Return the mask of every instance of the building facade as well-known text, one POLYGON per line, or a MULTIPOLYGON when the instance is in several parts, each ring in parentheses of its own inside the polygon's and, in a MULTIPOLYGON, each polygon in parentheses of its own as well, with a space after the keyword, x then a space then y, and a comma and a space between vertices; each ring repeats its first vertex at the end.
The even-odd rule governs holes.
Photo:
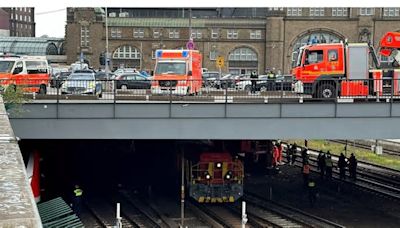
MULTIPOLYGON (((154 67, 154 54, 156 49, 178 49, 185 48, 190 37, 194 40, 195 46, 203 55, 203 66, 211 71, 219 70, 216 64, 217 57, 222 56, 225 60, 221 72, 243 74, 255 70, 262 74, 267 70, 272 69, 286 73, 290 72, 292 61, 296 56, 298 48, 305 44, 312 42, 322 43, 339 42, 346 39, 350 42, 371 42, 378 48, 380 38, 386 31, 400 31, 400 23, 399 8, 198 8, 192 9, 190 14, 187 9, 153 9, 109 8, 107 20, 108 40, 108 49, 110 54, 112 68, 125 67, 131 67, 151 71, 154 67)), ((67 13, 66 41, 65 46, 68 64, 79 60, 81 56, 95 68, 101 67, 99 59, 106 53, 106 20, 104 8, 68 8, 67 13)))
POLYGON ((35 37, 35 29, 34 12, 34 8, 24 7, 17 7, 13 8, 3 8, 1 9, 8 13, 8 20, 9 36, 18 37, 35 37))

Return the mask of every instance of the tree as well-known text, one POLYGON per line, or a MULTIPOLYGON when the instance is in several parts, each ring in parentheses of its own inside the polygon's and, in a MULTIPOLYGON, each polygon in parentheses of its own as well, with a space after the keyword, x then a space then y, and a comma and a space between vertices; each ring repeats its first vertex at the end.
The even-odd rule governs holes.
POLYGON ((22 89, 18 87, 13 88, 8 88, 4 91, 2 93, 3 100, 5 107, 6 111, 15 115, 17 115, 23 112, 23 108, 22 107, 23 103, 25 103, 29 101, 29 99, 25 97, 22 89))

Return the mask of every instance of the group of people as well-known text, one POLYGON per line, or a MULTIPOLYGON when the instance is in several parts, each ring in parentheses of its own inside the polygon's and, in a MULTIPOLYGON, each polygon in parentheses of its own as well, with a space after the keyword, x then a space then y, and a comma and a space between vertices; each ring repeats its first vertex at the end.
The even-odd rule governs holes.
MULTIPOLYGON (((343 153, 341 153, 338 160, 337 164, 337 168, 339 168, 339 176, 341 180, 347 179, 346 178, 346 169, 348 166, 350 177, 350 178, 354 180, 356 179, 357 161, 357 160, 352 152, 351 156, 348 160, 343 153)), ((331 179, 332 178, 332 174, 333 164, 331 156, 330 151, 327 151, 326 155, 322 152, 320 152, 317 159, 318 165, 318 169, 320 172, 321 179, 323 179, 325 175, 327 179, 331 179)))

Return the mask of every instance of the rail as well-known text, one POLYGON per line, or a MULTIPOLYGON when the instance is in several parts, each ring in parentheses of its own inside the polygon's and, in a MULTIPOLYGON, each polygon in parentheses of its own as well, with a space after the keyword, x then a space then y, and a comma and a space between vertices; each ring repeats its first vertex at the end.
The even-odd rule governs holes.
POLYGON ((306 84, 296 81, 291 77, 287 77, 273 79, 263 78, 251 80, 247 79, 205 80, 200 83, 193 80, 137 80, 133 77, 122 80, 89 80, 67 79, 63 80, 53 79, 46 82, 42 80, 28 79, 0 79, 0 92, 14 91, 20 88, 27 98, 34 99, 57 100, 90 100, 113 101, 162 102, 183 102, 220 103, 289 103, 330 102, 338 103, 349 102, 400 102, 400 79, 358 80, 334 79, 327 81, 323 80, 314 85, 306 84))

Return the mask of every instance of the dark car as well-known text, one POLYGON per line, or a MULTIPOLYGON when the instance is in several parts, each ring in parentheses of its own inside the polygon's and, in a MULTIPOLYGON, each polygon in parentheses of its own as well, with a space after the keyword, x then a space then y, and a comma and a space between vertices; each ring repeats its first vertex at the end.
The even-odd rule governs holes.
POLYGON ((236 77, 237 79, 238 75, 236 75, 228 74, 223 76, 222 76, 220 80, 217 83, 217 87, 220 88, 224 89, 229 88, 235 88, 236 77))
POLYGON ((216 86, 216 83, 219 78, 219 72, 212 72, 208 71, 210 72, 205 72, 202 74, 203 86, 212 87, 216 86))
POLYGON ((108 77, 104 71, 98 71, 99 72, 96 72, 95 76, 97 81, 98 80, 107 80, 111 79, 114 74, 110 72, 108 73, 108 77))
POLYGON ((68 71, 66 72, 59 72, 54 78, 53 76, 50 82, 50 86, 53 87, 60 88, 65 81, 66 81, 68 77, 68 76, 72 73, 68 71))
POLYGON ((261 81, 263 82, 258 83, 256 89, 260 91, 291 91, 293 86, 292 86, 294 82, 294 79, 292 75, 277 75, 276 78, 272 79, 266 78, 268 79, 261 81))
POLYGON ((119 89, 125 90, 128 89, 150 89, 151 85, 151 81, 147 78, 138 73, 134 73, 132 74, 124 74, 120 76, 116 77, 116 88, 119 89))

